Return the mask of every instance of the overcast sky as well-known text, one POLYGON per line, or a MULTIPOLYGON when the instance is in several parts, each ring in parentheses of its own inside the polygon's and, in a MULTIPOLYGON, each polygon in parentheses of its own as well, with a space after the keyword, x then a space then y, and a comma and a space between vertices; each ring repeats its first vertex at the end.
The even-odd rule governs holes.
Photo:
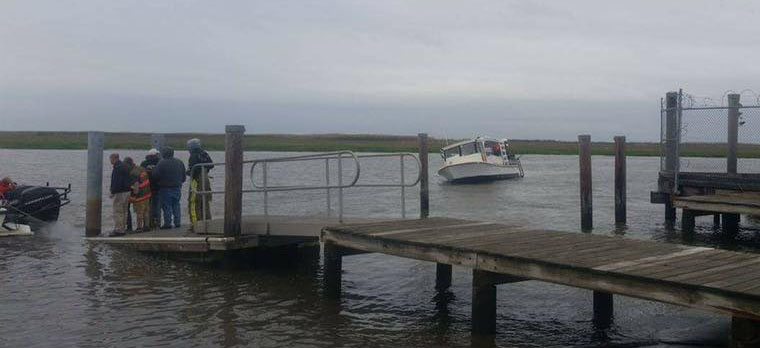
POLYGON ((0 130, 194 131, 222 133, 224 124, 244 124, 250 133, 322 133, 335 132, 413 134, 424 131, 438 136, 461 137, 483 134, 513 138, 574 139, 578 133, 589 133, 599 141, 621 133, 633 140, 657 140, 659 129, 659 99, 667 91, 683 87, 688 93, 720 99, 726 90, 760 89, 760 2, 756 1, 447 1, 138 1, 0 0, 0 130))

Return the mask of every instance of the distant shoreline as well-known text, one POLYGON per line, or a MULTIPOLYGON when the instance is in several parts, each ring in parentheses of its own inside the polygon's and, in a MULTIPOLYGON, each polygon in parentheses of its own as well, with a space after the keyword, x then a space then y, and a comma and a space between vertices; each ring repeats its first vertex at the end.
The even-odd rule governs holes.
MULTIPOLYGON (((315 152, 345 150, 361 152, 418 152, 417 136, 342 134, 289 135, 285 134, 252 134, 245 137, 245 151, 274 151, 315 152)), ((87 149, 87 132, 74 132, 24 131, 22 132, 0 132, 0 149, 87 149)), ((578 146, 576 142, 569 141, 509 139, 513 154, 572 155, 578 154, 578 146)), ((106 133, 106 149, 149 149, 150 133, 106 133)), ((168 144, 176 149, 184 149, 187 139, 200 138, 207 150, 224 150, 224 134, 182 133, 165 134, 168 144)), ((705 157, 723 157, 725 153, 725 145, 715 144, 684 144, 681 149, 684 156, 705 157)), ((631 142, 626 144, 626 153, 630 156, 660 156, 659 143, 645 142, 631 142)), ((614 143, 610 142, 593 142, 592 151, 594 155, 614 155, 614 143)), ((760 158, 760 145, 739 144, 739 157, 760 158)), ((444 139, 430 138, 430 149, 433 154, 447 143, 444 139)), ((451 143, 459 140, 448 140, 451 143)))

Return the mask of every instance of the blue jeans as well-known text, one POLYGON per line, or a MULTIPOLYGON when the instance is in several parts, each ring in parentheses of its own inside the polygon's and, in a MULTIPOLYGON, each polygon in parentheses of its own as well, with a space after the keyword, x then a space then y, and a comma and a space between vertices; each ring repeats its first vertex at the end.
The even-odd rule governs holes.
POLYGON ((181 219, 180 213, 181 213, 180 205, 181 193, 181 188, 162 188, 159 191, 160 203, 163 214, 163 219, 164 221, 163 226, 172 226, 172 220, 174 226, 179 227, 181 219))

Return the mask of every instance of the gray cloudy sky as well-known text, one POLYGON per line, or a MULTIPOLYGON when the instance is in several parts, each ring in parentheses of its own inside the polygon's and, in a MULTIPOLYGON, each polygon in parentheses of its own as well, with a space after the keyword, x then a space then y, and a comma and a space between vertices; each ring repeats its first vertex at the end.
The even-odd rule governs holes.
POLYGON ((692 94, 718 98, 727 90, 760 89, 760 2, 752 1, 422 1, 132 1, 0 0, 0 128, 11 130, 191 131, 222 132, 224 123, 244 124, 251 133, 319 133, 334 132, 411 134, 421 131, 454 137, 486 134, 516 138, 573 139, 578 133, 591 133, 596 140, 623 133, 633 140, 654 140, 659 135, 659 99, 666 91, 682 87, 692 94))

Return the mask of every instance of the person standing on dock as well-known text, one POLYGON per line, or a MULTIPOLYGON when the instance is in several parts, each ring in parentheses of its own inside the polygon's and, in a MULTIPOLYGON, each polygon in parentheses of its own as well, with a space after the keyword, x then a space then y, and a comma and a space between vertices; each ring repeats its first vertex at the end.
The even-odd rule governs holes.
POLYGON ((153 172, 160 159, 160 152, 154 148, 149 150, 144 161, 139 165, 146 169, 150 183, 151 181, 150 187, 152 195, 150 201, 150 221, 149 228, 152 229, 160 227, 160 219, 161 211, 159 197, 159 188, 157 184, 157 180, 154 179, 153 172))
POLYGON ((174 150, 170 147, 164 147, 161 151, 162 159, 159 161, 154 170, 154 177, 159 187, 159 197, 161 208, 163 212, 163 224, 160 229, 167 229, 181 226, 181 213, 180 209, 181 187, 185 180, 185 168, 184 164, 181 160, 174 158, 174 150))
POLYGON ((151 191, 150 187, 151 183, 146 169, 142 167, 135 167, 135 169, 138 173, 138 178, 132 186, 132 194, 130 198, 130 202, 135 212, 136 218, 136 227, 135 232, 139 233, 150 229, 150 207, 151 191))
MULTIPOLYGON (((191 229, 196 221, 210 219, 211 215, 210 210, 211 194, 196 194, 197 191, 206 191, 210 190, 210 181, 207 174, 202 178, 203 168, 197 164, 207 164, 213 162, 208 153, 202 149, 201 140, 194 138, 187 141, 187 147, 190 154, 188 162, 188 169, 186 173, 191 179, 190 184, 188 202, 188 212, 190 217, 191 229)), ((214 165, 207 165, 203 166, 207 171, 212 169, 214 165)))
POLYGON ((110 190, 110 196, 113 200, 113 211, 114 229, 110 236, 120 236, 125 234, 128 204, 131 190, 130 185, 130 180, 129 171, 121 160, 118 153, 114 153, 110 155, 110 161, 113 166, 111 177, 110 190))

